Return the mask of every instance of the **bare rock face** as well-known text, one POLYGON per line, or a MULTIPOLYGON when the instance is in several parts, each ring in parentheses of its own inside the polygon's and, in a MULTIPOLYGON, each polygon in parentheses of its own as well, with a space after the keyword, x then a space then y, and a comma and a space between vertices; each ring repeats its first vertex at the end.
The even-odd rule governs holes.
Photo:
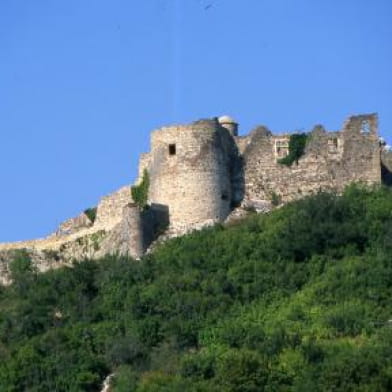
POLYGON ((103 383, 101 392, 110 392, 112 391, 111 386, 111 380, 113 379, 114 375, 115 374, 109 374, 105 379, 103 383))

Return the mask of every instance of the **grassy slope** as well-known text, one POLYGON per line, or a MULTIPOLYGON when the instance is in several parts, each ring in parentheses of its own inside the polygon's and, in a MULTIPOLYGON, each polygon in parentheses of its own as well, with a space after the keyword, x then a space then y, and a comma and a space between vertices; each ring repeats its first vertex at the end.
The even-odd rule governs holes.
POLYGON ((95 262, 88 261, 76 264, 73 269, 63 269, 36 276, 22 256, 14 265, 15 285, 0 292, 0 391, 97 391, 104 376, 113 370, 117 372, 115 391, 349 391, 386 391, 392 389, 392 324, 387 323, 392 316, 392 195, 390 190, 383 188, 370 191, 351 187, 343 197, 323 194, 286 206, 266 216, 253 216, 240 224, 225 228, 217 227, 170 241, 141 262, 111 257, 95 262))

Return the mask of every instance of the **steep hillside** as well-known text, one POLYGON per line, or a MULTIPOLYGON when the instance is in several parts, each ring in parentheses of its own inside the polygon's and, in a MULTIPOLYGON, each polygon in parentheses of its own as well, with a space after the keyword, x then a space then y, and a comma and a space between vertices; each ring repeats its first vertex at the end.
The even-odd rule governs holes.
POLYGON ((84 261, 68 267, 36 275, 25 253, 19 252, 12 264, 13 285, 0 289, 0 391, 99 391, 105 377, 114 371, 113 392, 190 391, 249 392, 256 391, 392 391, 392 191, 386 188, 364 189, 349 187, 342 197, 325 193, 287 205, 266 215, 252 215, 244 221, 230 226, 218 226, 169 241, 139 261, 118 257, 107 257, 97 261, 84 261))

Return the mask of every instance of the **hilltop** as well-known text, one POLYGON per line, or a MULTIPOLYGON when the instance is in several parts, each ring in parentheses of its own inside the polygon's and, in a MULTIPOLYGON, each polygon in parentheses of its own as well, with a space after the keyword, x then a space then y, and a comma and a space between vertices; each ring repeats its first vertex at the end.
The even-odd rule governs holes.
POLYGON ((98 260, 80 260, 72 266, 37 274, 26 253, 20 252, 11 265, 14 284, 0 290, 0 391, 98 391, 105 376, 114 372, 113 391, 151 392, 156 391, 338 391, 389 391, 392 387, 392 336, 390 303, 392 282, 392 194, 389 188, 377 187, 373 189, 351 186, 340 197, 333 193, 320 193, 289 204, 266 214, 252 214, 243 221, 209 228, 167 241, 139 261, 124 257, 106 256, 98 260))
POLYGON ((97 206, 88 209, 62 223, 54 233, 43 239, 6 244, 0 244, 0 283, 10 284, 10 272, 9 263, 18 249, 27 249, 35 267, 42 271, 71 264, 74 259, 92 258, 98 259, 108 254, 127 255, 138 259, 164 240, 219 223, 227 223, 247 215, 250 211, 265 212, 289 202, 323 191, 334 191, 340 193, 351 183, 361 183, 369 186, 392 183, 392 151, 378 133, 378 119, 376 114, 362 114, 348 117, 340 131, 328 131, 318 124, 309 132, 282 133, 275 135, 264 126, 258 126, 247 135, 239 136, 237 122, 228 116, 200 120, 184 125, 174 125, 157 129, 151 133, 151 150, 140 157, 138 177, 134 185, 125 185, 117 191, 102 198, 97 206))

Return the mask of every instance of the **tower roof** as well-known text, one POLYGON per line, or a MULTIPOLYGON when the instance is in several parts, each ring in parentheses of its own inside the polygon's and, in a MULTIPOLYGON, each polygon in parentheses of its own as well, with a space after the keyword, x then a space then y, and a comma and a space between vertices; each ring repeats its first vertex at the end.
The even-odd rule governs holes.
POLYGON ((234 119, 227 115, 224 115, 218 118, 218 122, 221 124, 229 124, 227 123, 233 124, 237 124, 237 123, 234 119))

